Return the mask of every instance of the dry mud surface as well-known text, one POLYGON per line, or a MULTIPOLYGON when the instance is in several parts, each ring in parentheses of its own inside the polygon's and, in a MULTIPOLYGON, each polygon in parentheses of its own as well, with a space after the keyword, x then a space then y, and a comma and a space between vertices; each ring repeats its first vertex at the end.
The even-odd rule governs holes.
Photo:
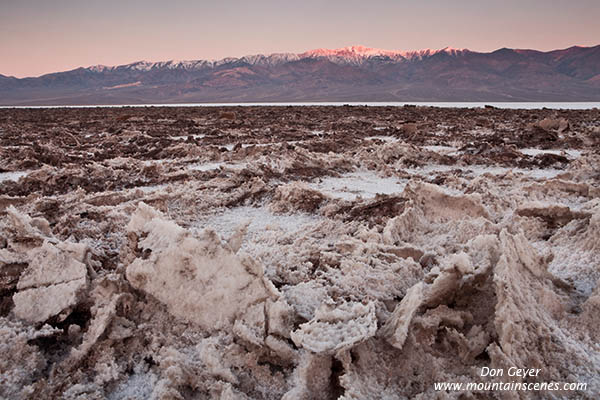
POLYGON ((0 399, 436 399, 598 398, 600 394, 600 152, 600 110, 579 111, 365 107, 247 107, 235 108, 0 109, 0 399), (435 392, 433 382, 587 382, 588 390, 576 392, 435 392), (540 368, 537 377, 481 378, 481 367, 502 368, 540 368))

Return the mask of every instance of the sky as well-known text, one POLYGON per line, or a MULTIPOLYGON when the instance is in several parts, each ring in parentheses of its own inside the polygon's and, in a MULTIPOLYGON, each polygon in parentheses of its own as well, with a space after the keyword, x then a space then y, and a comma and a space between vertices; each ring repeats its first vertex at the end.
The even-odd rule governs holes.
POLYGON ((440 49, 445 47, 466 48, 476 51, 492 51, 502 47, 547 50, 569 47, 573 45, 591 46, 600 44, 600 0, 342 0, 305 0, 301 1, 229 0, 211 1, 157 0, 0 0, 0 75, 25 77, 95 65, 120 65, 141 60, 149 61, 215 59, 261 53, 290 52, 298 53, 317 48, 335 48, 356 45, 394 50, 440 49))

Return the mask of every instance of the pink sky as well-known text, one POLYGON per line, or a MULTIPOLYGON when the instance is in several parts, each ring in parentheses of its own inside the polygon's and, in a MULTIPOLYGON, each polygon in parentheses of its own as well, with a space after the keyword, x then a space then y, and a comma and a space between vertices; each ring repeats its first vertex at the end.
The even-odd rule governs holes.
POLYGON ((223 0, 219 2, 138 0, 77 1, 73 0, 9 0, 0 5, 0 74, 19 77, 33 76, 98 64, 118 65, 140 60, 157 61, 175 59, 217 59, 229 56, 237 57, 250 54, 280 52, 302 52, 316 48, 335 48, 358 45, 395 50, 453 47, 489 52, 502 47, 548 50, 576 45, 590 46, 600 44, 600 0, 565 1, 561 0, 507 0, 500 2, 473 0, 442 1, 438 0, 416 1, 412 0, 332 1, 326 2, 311 0, 300 2, 223 0))

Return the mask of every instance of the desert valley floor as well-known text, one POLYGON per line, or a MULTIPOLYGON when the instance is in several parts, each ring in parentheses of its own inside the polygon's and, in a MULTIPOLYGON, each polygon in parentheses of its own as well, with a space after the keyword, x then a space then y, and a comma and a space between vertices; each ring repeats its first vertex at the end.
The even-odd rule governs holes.
POLYGON ((599 398, 600 386, 600 110, 506 110, 494 108, 460 109, 424 107, 280 107, 168 107, 36 109, 0 109, 0 398, 13 399, 440 399, 599 398), (435 382, 586 382, 588 389, 576 392, 476 391, 435 391, 435 382), (540 368, 538 377, 481 377, 482 367, 505 368, 540 368))

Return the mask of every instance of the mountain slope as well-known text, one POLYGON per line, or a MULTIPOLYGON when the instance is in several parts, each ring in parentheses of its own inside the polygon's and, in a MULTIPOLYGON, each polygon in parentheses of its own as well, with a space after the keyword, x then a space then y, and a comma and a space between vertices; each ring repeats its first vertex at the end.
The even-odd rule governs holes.
POLYGON ((120 66, 95 66, 23 79, 0 76, 0 105, 64 104, 103 104, 266 101, 600 101, 600 47, 575 47, 547 52, 531 50, 500 49, 490 53, 482 53, 461 49, 426 50, 403 52, 353 46, 340 49, 318 49, 299 54, 285 53, 228 58, 216 61, 205 60, 152 62, 142 61, 120 66))

